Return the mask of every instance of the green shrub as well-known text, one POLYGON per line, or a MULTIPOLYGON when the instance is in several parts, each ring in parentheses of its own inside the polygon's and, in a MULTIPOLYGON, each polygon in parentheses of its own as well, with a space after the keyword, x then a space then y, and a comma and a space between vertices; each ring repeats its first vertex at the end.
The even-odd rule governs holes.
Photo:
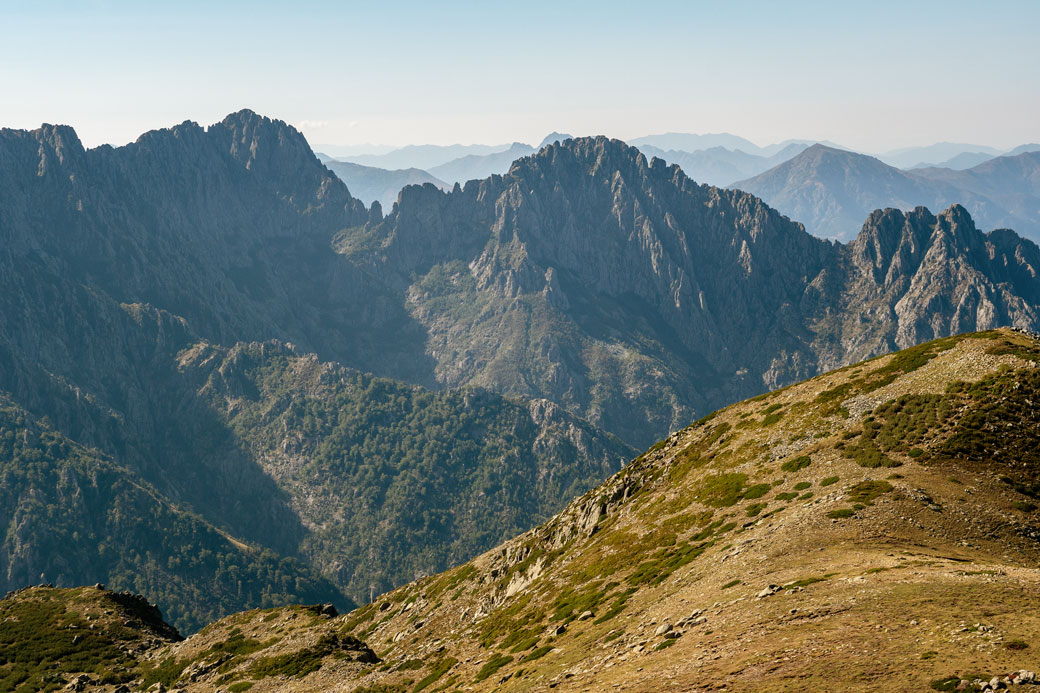
POLYGON ((430 673, 413 686, 412 693, 418 693, 437 681, 459 661, 452 657, 447 657, 432 664, 430 673))
POLYGON ((841 508, 843 509, 834 510, 827 513, 827 517, 834 519, 841 519, 853 517, 855 515, 855 511, 850 508, 841 508))
POLYGON ((741 495, 742 499, 749 500, 757 499, 762 497, 772 489, 771 484, 761 483, 748 487, 741 495))
POLYGON ((483 681, 514 660, 512 656, 495 654, 489 659, 478 672, 475 678, 475 682, 483 681))
POLYGON ((809 466, 811 463, 811 459, 808 455, 803 455, 787 461, 781 464, 781 468, 783 471, 793 473, 804 468, 809 466))
POLYGON ((400 664, 397 668, 397 671, 402 671, 417 670, 423 668, 425 665, 424 661, 420 659, 409 659, 400 664))
POLYGON ((693 498, 702 504, 714 507, 726 507, 734 505, 741 499, 745 486, 747 475, 742 473, 727 473, 705 476, 693 490, 693 498))
POLYGON ((811 487, 812 486, 811 482, 804 482, 804 481, 795 484, 793 488, 798 491, 802 491, 811 487))
POLYGON ((846 496, 849 501, 853 503, 860 503, 868 505, 878 497, 893 490, 893 486, 886 481, 865 481, 855 484, 846 491, 846 496))
POLYGON ((630 588, 617 596, 607 611, 594 621, 595 624, 601 624, 613 618, 623 611, 629 599, 638 590, 635 588, 630 588))
POLYGON ((542 657, 554 648, 550 646, 541 646, 533 651, 521 660, 521 662, 528 662, 536 660, 542 657))
POLYGON ((828 476, 820 481, 820 486, 824 487, 835 484, 841 479, 837 476, 828 476))

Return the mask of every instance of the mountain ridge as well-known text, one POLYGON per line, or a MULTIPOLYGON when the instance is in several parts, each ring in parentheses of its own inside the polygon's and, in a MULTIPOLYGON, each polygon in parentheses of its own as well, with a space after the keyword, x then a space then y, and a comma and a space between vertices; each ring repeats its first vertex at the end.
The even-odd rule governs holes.
MULTIPOLYGON (((639 368, 675 375, 655 384, 675 406, 672 411, 634 399, 615 415, 631 423, 633 411, 645 410, 649 425, 635 424, 662 435, 698 410, 883 351, 955 331, 1006 324, 1035 327, 1035 293, 1028 268, 1038 265, 1035 245, 1004 233, 986 237, 956 205, 937 217, 920 212, 871 215, 861 233, 871 237, 880 222, 908 228, 906 242, 917 260, 894 265, 906 281, 886 283, 859 258, 855 243, 837 246, 815 238, 750 195, 696 185, 676 166, 649 159, 628 144, 601 138, 580 138, 517 161, 509 172, 442 193, 430 187, 404 189, 398 208, 379 223, 341 237, 339 248, 355 262, 396 275, 395 284, 408 295, 411 313, 430 330, 431 346, 439 355, 435 373, 443 383, 475 382, 501 391, 558 400, 611 431, 621 431, 597 396, 588 376, 614 379, 607 391, 639 393, 635 383, 622 384, 630 367, 613 359, 649 355, 639 368), (1026 267, 1012 290, 1001 288, 1005 271, 975 250, 989 243, 1008 267, 1026 267), (503 371, 502 358, 513 348, 511 359, 536 358, 520 382, 512 365, 503 371), (927 282, 927 275, 963 262, 965 270, 948 276, 949 285, 927 282), (936 226, 941 221, 960 233, 949 242, 936 226), (918 298, 942 309, 931 318, 916 302, 918 298), (488 351, 491 333, 510 347, 488 351), (867 322, 843 320, 839 315, 873 315, 867 322), (630 315, 632 335, 615 315, 630 315), (678 389, 696 379, 700 391, 678 389), (967 305, 986 307, 969 318, 967 305)), ((625 436, 637 445, 650 442, 630 426, 625 436)))
MULTIPOLYGON (((218 549, 223 564, 238 564, 242 585, 171 564, 172 579, 161 581, 144 544, 131 544, 124 562, 69 564, 44 536, 77 532, 72 515, 46 512, 33 499, 32 484, 14 482, 2 500, 10 542, 0 552, 5 586, 18 588, 27 576, 45 576, 63 584, 91 578, 185 603, 173 616, 184 629, 268 592, 272 603, 307 597, 348 605, 347 588, 360 600, 369 596, 369 581, 380 590, 447 564, 451 541, 430 537, 418 548, 415 527, 423 528, 422 503, 398 510, 401 498, 417 494, 414 469, 395 469, 392 446, 367 451, 371 474, 354 486, 372 493, 369 517, 386 510, 383 550, 405 553, 407 561, 371 560, 363 583, 353 575, 374 532, 353 545, 337 544, 319 567, 303 546, 316 534, 299 503, 307 485, 284 482, 272 471, 293 463, 293 457, 235 429, 235 414, 308 401, 306 393, 276 368, 302 364, 344 361, 376 376, 345 375, 338 396, 347 404, 363 401, 385 417, 370 433, 428 417, 448 428, 470 422, 486 426, 487 437, 460 461, 442 446, 429 449, 423 459, 444 469, 458 492, 467 485, 493 496, 508 468, 493 462, 520 456, 514 485, 526 501, 499 515, 473 512, 487 520, 458 541, 456 561, 556 509, 575 489, 595 483, 630 453, 624 444, 572 416, 539 403, 519 403, 491 393, 435 394, 416 386, 374 377, 389 371, 424 383, 421 337, 384 287, 329 247, 337 231, 382 217, 377 208, 367 209, 317 160, 298 131, 244 110, 206 129, 190 122, 145 135, 126 147, 83 149, 71 128, 0 132, 0 233, 5 241, 0 252, 0 392, 33 418, 50 420, 56 434, 119 466, 111 504, 136 510, 123 529, 104 521, 109 505, 91 502, 95 541, 123 546, 111 533, 168 542, 170 552, 205 555, 218 549), (245 377, 219 398, 206 388, 206 367, 183 358, 209 343, 244 355, 270 340, 294 344, 299 355, 268 364, 256 383, 245 377), (156 536, 150 516, 172 507, 199 536, 156 536), (277 402, 252 399, 263 381, 279 384, 277 402), (134 490, 135 485, 155 489, 156 505, 134 490), (404 413, 394 408, 399 399, 413 402, 404 413), (237 412, 227 411, 227 398, 240 404, 237 412)), ((308 430, 303 420, 284 442, 315 449, 338 429, 308 430)), ((49 456, 41 478, 79 473, 73 457, 49 456)), ((361 445, 342 435, 326 458, 361 445)), ((209 364, 231 369, 216 352, 210 353, 209 364)), ((402 449, 417 444, 414 436, 399 438, 402 449)), ((100 460, 82 474, 109 468, 100 460)), ((366 469, 353 460, 347 471, 366 469)))

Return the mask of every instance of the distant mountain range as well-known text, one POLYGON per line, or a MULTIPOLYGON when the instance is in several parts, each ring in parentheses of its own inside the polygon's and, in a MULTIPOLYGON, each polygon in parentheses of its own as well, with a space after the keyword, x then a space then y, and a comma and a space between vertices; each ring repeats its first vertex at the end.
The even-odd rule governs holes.
POLYGON ((483 179, 496 174, 500 175, 508 171, 514 161, 537 151, 534 147, 521 143, 513 143, 508 150, 491 154, 477 155, 468 155, 430 169, 430 173, 438 178, 452 184, 457 182, 464 183, 469 180, 483 179))
MULTIPOLYGON (((535 147, 522 143, 492 146, 410 146, 375 155, 360 155, 332 159, 368 166, 363 168, 341 166, 336 172, 365 203, 377 200, 388 210, 403 185, 429 182, 442 188, 507 172, 515 160, 534 153, 551 142, 569 140, 571 136, 553 132, 535 147)), ((698 182, 725 187, 737 185, 759 185, 759 181, 744 182, 786 162, 816 143, 840 151, 851 151, 832 143, 806 140, 790 140, 762 147, 730 133, 708 134, 668 133, 637 138, 628 141, 646 154, 680 166, 686 174, 698 182)), ((889 173, 883 190, 849 191, 839 196, 860 199, 860 205, 825 201, 826 211, 816 212, 777 197, 771 198, 785 211, 797 210, 792 217, 805 222, 811 232, 828 237, 851 238, 856 221, 874 208, 875 203, 909 209, 920 204, 935 208, 944 207, 955 202, 965 204, 984 224, 1011 225, 1030 235, 1034 226, 1029 211, 997 213, 1023 205, 992 199, 994 195, 984 195, 986 202, 979 201, 979 192, 969 187, 959 190, 917 182, 889 173), (846 215, 838 207, 849 207, 846 215)), ((894 150, 875 158, 896 168, 912 172, 910 179, 923 168, 967 170, 1001 155, 995 148, 969 144, 938 143, 933 145, 894 150)), ((1002 155, 1009 156, 1040 150, 1040 145, 1026 143, 1002 155)), ((939 173, 924 173, 926 179, 942 178, 939 173)), ((833 190, 835 181, 825 183, 833 190)), ((873 184, 862 182, 867 189, 873 184)))
POLYGON ((429 183, 443 189, 451 188, 449 184, 425 171, 415 168, 395 170, 390 170, 341 161, 320 153, 317 158, 346 184, 351 194, 368 206, 377 201, 385 209, 389 209, 396 201, 401 189, 408 185, 421 185, 429 183))
POLYGON ((319 153, 319 158, 345 182, 352 193, 368 205, 377 200, 387 211, 396 200, 401 189, 407 185, 421 185, 427 182, 446 190, 453 184, 505 173, 514 161, 554 142, 570 139, 571 135, 554 132, 545 137, 537 148, 517 141, 505 148, 474 146, 444 147, 427 146, 402 148, 382 154, 335 158, 319 153), (376 162, 385 166, 401 163, 425 164, 420 168, 387 169, 372 165, 362 165, 359 161, 376 162), (474 152, 459 155, 461 151, 474 152))
POLYGON ((803 143, 791 143, 770 156, 751 154, 739 149, 729 149, 719 146, 697 151, 662 150, 652 145, 640 145, 640 150, 649 156, 654 156, 672 164, 678 164, 688 176, 700 183, 725 187, 737 181, 756 175, 792 158, 810 146, 803 143))
POLYGON ((891 166, 904 169, 930 165, 935 166, 965 154, 997 156, 1002 155, 1002 151, 995 148, 983 145, 964 143, 941 142, 925 146, 918 146, 896 149, 877 155, 878 159, 891 166))
POLYGON ((873 157, 816 144, 797 156, 755 177, 734 183, 732 187, 753 193, 793 219, 803 222, 808 230, 817 235, 845 240, 855 237, 859 220, 877 208, 911 209, 919 204, 939 209, 955 203, 963 205, 979 223, 987 228, 1012 228, 1033 240, 1040 240, 1040 189, 1036 182, 1040 174, 1040 151, 993 158, 970 169, 959 171, 941 168, 927 168, 904 171, 888 165, 873 157))
POLYGON ((510 144, 492 145, 458 145, 407 145, 382 154, 366 154, 338 157, 342 160, 363 165, 393 170, 413 168, 428 170, 462 157, 474 155, 478 156, 498 153, 509 149, 510 144))

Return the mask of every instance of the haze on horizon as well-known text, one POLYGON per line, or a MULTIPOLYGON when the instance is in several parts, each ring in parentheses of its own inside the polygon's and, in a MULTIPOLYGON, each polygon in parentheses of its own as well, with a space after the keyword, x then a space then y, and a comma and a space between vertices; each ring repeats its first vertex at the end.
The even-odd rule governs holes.
POLYGON ((475 2, 423 3, 407 0, 390 9, 373 2, 227 2, 216 6, 194 0, 162 6, 117 0, 13 0, 0 9, 0 127, 35 128, 43 122, 72 124, 88 146, 131 142, 143 132, 190 119, 206 125, 244 107, 297 125, 313 144, 536 143, 549 131, 608 135, 625 139, 665 132, 732 132, 762 145, 790 138, 829 140, 867 152, 952 140, 1005 148, 1040 139, 1040 41, 1040 2, 999 0, 989 3, 885 0, 851 8, 825 2, 770 3, 756 0, 742 4, 668 1, 552 3, 538 0, 511 7, 475 2))

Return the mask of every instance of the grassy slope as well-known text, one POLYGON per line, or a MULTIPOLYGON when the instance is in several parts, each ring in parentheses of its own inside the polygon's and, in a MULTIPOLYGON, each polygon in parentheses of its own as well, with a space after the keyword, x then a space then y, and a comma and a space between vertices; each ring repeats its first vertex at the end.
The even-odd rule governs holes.
POLYGON ((668 680, 676 689, 785 690, 874 690, 881 679, 923 688, 941 677, 978 671, 993 674, 1029 665, 1040 642, 1040 617, 1030 605, 1030 595, 1040 584, 1032 488, 1038 467, 1022 462, 1040 430, 1014 408, 1040 395, 1036 343, 1009 331, 943 340, 851 367, 728 408, 669 439, 547 524, 445 576, 426 579, 392 594, 389 602, 415 600, 410 612, 369 606, 357 613, 355 630, 388 662, 437 658, 429 633, 448 636, 458 684, 527 691, 553 682, 563 689, 608 688, 616 683, 648 691, 668 680), (761 600, 755 597, 770 584, 791 586, 761 600), (482 668, 513 658, 478 683, 482 668), (656 632, 670 622, 679 638, 656 632), (425 622, 413 635, 410 619, 425 622))
POLYGON ((1034 596, 1040 584, 1036 498, 1038 417, 1032 404, 1040 395, 1040 349, 1035 342, 1007 330, 934 342, 847 368, 727 408, 664 441, 550 521, 459 568, 414 582, 342 618, 303 618, 286 609, 228 617, 188 640, 153 652, 146 666, 185 659, 203 668, 216 648, 247 631, 252 640, 282 637, 273 650, 242 655, 218 673, 198 675, 191 689, 384 691, 589 689, 668 690, 876 690, 882 685, 918 691, 953 675, 1002 673, 1035 665, 1040 629, 1034 596), (262 657, 301 661, 292 674, 273 675, 262 657), (382 661, 373 664, 347 635, 363 639, 382 661))

